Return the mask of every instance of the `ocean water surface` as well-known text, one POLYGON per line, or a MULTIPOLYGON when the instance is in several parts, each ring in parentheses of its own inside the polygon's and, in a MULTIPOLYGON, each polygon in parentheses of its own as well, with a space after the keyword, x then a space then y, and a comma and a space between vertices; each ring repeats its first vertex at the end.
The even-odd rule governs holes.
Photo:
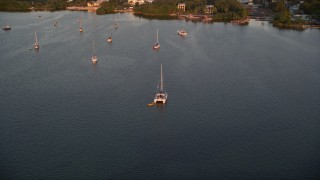
POLYGON ((131 14, 115 14, 119 27, 116 31, 113 26, 115 15, 98 16, 93 13, 64 11, 57 12, 0 13, 1 25, 8 23, 13 27, 11 31, 1 31, 0 62, 0 179, 224 179, 320 179, 320 31, 316 29, 301 31, 276 29, 269 24, 251 20, 249 26, 238 26, 222 23, 208 24, 177 20, 150 20, 137 17, 131 14), (163 64, 164 88, 169 94, 168 102, 165 106, 146 107, 154 98, 160 76, 160 64, 163 64), (151 50, 159 28, 160 51, 151 50), (99 62, 95 65, 91 63, 93 41, 99 62), (37 52, 33 51, 36 31, 41 49, 37 52), (178 36, 176 31, 183 27, 189 34, 185 37, 178 36), (79 17, 83 18, 84 33, 79 32, 79 17), (113 42, 108 44, 105 39, 112 34, 113 42), (55 21, 59 23, 58 27, 52 26, 55 21))

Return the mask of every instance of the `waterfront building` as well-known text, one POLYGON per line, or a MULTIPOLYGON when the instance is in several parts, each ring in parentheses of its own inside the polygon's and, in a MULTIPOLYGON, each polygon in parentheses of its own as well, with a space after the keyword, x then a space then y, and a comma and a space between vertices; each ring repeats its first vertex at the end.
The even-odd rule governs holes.
POLYGON ((184 3, 179 3, 177 6, 178 9, 181 10, 185 11, 186 4, 184 3))
POLYGON ((213 12, 214 5, 206 5, 205 8, 205 13, 208 14, 212 14, 213 12))

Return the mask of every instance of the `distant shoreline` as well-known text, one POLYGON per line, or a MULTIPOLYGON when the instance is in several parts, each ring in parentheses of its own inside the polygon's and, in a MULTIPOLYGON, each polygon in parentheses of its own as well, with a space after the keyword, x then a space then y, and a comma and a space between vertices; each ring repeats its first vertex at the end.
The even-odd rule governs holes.
MULTIPOLYGON (((226 19, 219 17, 211 16, 207 16, 210 18, 205 19, 206 15, 196 15, 188 14, 190 15, 170 14, 151 14, 139 12, 135 12, 131 10, 114 10, 113 13, 131 13, 136 16, 148 19, 170 20, 177 19, 181 19, 193 21, 201 21, 206 23, 221 22, 225 22, 237 24, 242 25, 246 25, 249 23, 235 23, 240 20, 238 19, 226 19)), ((14 9, 8 10, 0 9, 0 12, 23 12, 44 11, 52 12, 57 11, 83 11, 94 12, 98 9, 97 8, 85 7, 66 7, 66 9, 56 10, 57 9, 41 8, 34 9, 36 8, 20 9, 14 9)), ((312 25, 308 24, 298 25, 297 24, 293 25, 278 24, 274 24, 273 26, 281 29, 285 29, 304 30, 310 28, 320 28, 320 25, 312 25)), ((245 21, 245 19, 241 20, 240 21, 240 22, 245 21)), ((251 18, 249 19, 253 19, 255 18, 251 18)))

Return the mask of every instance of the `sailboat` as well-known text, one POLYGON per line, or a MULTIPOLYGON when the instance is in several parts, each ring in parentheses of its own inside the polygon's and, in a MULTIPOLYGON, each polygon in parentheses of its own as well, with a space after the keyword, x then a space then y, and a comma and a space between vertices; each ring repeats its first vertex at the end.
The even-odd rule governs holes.
POLYGON ((54 21, 56 22, 52 25, 54 26, 58 26, 58 21, 54 21))
POLYGON ((158 40, 158 28, 157 30, 157 40, 155 44, 153 45, 153 49, 159 49, 160 48, 160 44, 158 40))
POLYGON ((187 32, 183 29, 181 29, 177 31, 178 34, 182 36, 186 36, 187 34, 187 32))
POLYGON ((36 31, 35 34, 35 40, 34 49, 37 50, 40 48, 38 41, 36 31))
POLYGON ((3 28, 3 30, 7 31, 10 30, 11 30, 11 28, 7 23, 3 28))
POLYGON ((115 17, 115 21, 114 26, 116 30, 118 27, 117 21, 116 18, 116 14, 115 17))
POLYGON ((83 32, 82 23, 82 16, 79 20, 79 32, 83 32))
POLYGON ((154 99, 154 103, 160 103, 165 104, 167 100, 168 96, 168 95, 163 89, 163 82, 162 67, 162 63, 161 65, 161 69, 160 84, 160 92, 159 90, 159 89, 158 89, 154 99))
POLYGON ((92 51, 93 51, 91 60, 92 60, 93 65, 94 64, 98 62, 97 56, 95 54, 94 43, 94 39, 93 42, 93 46, 92 51))
POLYGON ((107 39, 107 42, 112 42, 112 31, 111 34, 107 39))

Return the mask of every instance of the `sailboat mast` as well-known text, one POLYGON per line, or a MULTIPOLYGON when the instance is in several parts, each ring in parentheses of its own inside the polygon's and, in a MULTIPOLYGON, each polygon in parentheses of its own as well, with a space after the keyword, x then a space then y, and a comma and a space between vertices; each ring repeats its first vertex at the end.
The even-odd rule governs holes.
POLYGON ((161 66, 161 73, 160 86, 160 90, 162 93, 163 89, 163 81, 162 68, 162 63, 161 66))
POLYGON ((158 39, 158 28, 157 31, 157 44, 159 42, 158 39))
POLYGON ((35 38, 36 42, 34 43, 38 44, 36 32, 35 33, 35 38))
POLYGON ((95 55, 94 44, 94 38, 93 40, 93 51, 91 52, 93 52, 92 56, 95 55))

